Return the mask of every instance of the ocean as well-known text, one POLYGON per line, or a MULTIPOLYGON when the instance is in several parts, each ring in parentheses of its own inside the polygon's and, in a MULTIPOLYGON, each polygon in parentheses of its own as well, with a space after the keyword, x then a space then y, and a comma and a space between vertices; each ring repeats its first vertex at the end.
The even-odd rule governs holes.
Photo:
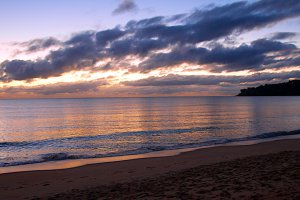
POLYGON ((209 146, 251 140, 261 140, 281 136, 300 135, 300 97, 172 97, 168 98, 110 98, 88 99, 41 99, 19 100, 0 100, 0 167, 21 165, 59 160, 108 157, 124 155, 142 154, 156 151, 187 148, 209 146))

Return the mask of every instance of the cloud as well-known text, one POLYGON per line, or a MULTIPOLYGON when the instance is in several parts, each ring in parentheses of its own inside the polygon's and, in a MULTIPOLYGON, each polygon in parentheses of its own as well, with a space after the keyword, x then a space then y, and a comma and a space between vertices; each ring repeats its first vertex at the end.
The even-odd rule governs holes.
POLYGON ((175 75, 173 74, 165 76, 159 77, 152 77, 135 81, 129 81, 123 82, 124 85, 131 86, 139 87, 144 86, 176 86, 199 85, 218 85, 224 83, 237 84, 251 82, 263 82, 270 81, 276 79, 286 80, 290 78, 300 78, 300 71, 291 71, 293 72, 271 73, 258 73, 253 75, 247 76, 235 76, 201 75, 175 75))
POLYGON ((218 69, 212 69, 212 71, 232 71, 251 70, 264 69, 266 65, 271 63, 269 62, 276 62, 276 60, 273 60, 275 56, 267 56, 270 54, 274 55, 275 53, 279 54, 275 57, 280 57, 282 53, 290 52, 297 49, 296 45, 285 43, 264 39, 260 39, 255 41, 254 41, 249 45, 242 45, 236 48, 230 48, 218 47, 211 50, 208 54, 204 56, 200 62, 204 63, 209 64, 217 63, 223 65, 218 69))
POLYGON ((119 28, 113 28, 115 29, 110 29, 98 32, 97 34, 96 32, 96 39, 97 43, 100 47, 104 47, 108 45, 111 42, 125 35, 126 33, 126 31, 119 30, 121 29, 119 28))
POLYGON ((2 75, 0 78, 3 82, 8 82, 14 80, 29 80, 35 78, 46 78, 54 76, 58 76, 65 72, 82 69, 87 66, 92 66, 100 56, 96 48, 95 43, 92 38, 92 34, 84 32, 76 35, 69 40, 65 42, 65 47, 59 49, 55 51, 51 51, 49 55, 46 56, 46 58, 34 61, 28 60, 19 60, 5 61, 0 64, 0 75, 2 75))
POLYGON ((2 76, 0 80, 5 81, 3 82, 14 80, 25 80, 33 78, 38 78, 36 77, 44 78, 48 77, 50 74, 54 76, 54 68, 49 62, 41 60, 37 61, 33 61, 15 60, 11 60, 13 61, 7 61, 3 62, 0 66, 2 71, 2 76))
POLYGON ((298 35, 296 34, 298 33, 292 32, 278 32, 274 34, 273 35, 271 38, 271 39, 276 40, 282 40, 292 38, 298 35))
POLYGON ((36 52, 39 51, 44 50, 53 46, 57 46, 61 44, 61 41, 53 37, 49 37, 49 38, 36 39, 25 42, 20 43, 16 43, 16 45, 20 45, 21 46, 26 47, 26 48, 25 52, 30 53, 36 52))
POLYGON ((118 14, 124 14, 122 13, 137 11, 138 9, 138 8, 134 0, 122 0, 120 4, 119 3, 118 7, 111 13, 115 15, 118 14))
POLYGON ((91 92, 98 92, 100 87, 107 84, 108 83, 104 80, 97 80, 93 81, 86 82, 68 83, 58 83, 45 85, 29 87, 7 87, 0 89, 0 94, 1 92, 8 93, 14 93, 12 94, 19 93, 29 93, 45 95, 64 94, 82 93, 91 92))
MULTIPOLYGON (((67 72, 81 70, 88 70, 93 71, 97 69, 95 63, 102 59, 109 59, 110 65, 109 69, 115 68, 114 63, 128 63, 130 64, 121 66, 128 70, 147 72, 162 67, 167 67, 183 63, 195 63, 201 65, 209 65, 207 70, 219 72, 223 71, 258 70, 283 66, 282 60, 288 60, 290 64, 298 62, 299 52, 295 45, 270 38, 257 40, 249 44, 243 44, 239 46, 230 47, 220 44, 209 47, 198 47, 203 42, 216 42, 216 40, 271 25, 286 19, 300 16, 300 0, 287 0, 283 1, 273 0, 262 0, 251 3, 243 1, 216 7, 212 7, 202 10, 198 10, 173 16, 158 16, 151 18, 128 22, 124 27, 119 26, 114 28, 100 31, 85 31, 75 34, 65 41, 58 41, 52 37, 47 40, 37 40, 28 44, 28 49, 41 50, 59 42, 59 49, 53 50, 46 57, 35 60, 6 60, 0 64, 0 82, 6 82, 17 80, 30 80, 36 78, 47 78, 61 75, 67 72), (136 65, 130 63, 129 57, 140 58, 144 62, 136 65)), ((290 34, 277 34, 276 38, 283 38, 290 34)), ((123 1, 119 7, 126 2, 135 3, 132 1, 123 1)))
POLYGON ((242 32, 258 28, 286 19, 297 16, 299 16, 300 6, 299 1, 292 0, 282 1, 267 0, 265 1, 260 1, 250 4, 246 2, 239 2, 219 7, 215 7, 209 10, 197 10, 183 19, 182 18, 183 24, 180 25, 168 26, 164 24, 160 24, 147 27, 137 30, 136 37, 139 38, 151 38, 156 37, 169 42, 170 43, 191 44, 205 41, 214 40, 224 36, 230 35, 234 32, 242 32))
POLYGON ((154 54, 148 59, 144 62, 139 65, 139 69, 142 71, 150 71, 157 68, 181 64, 182 63, 205 64, 214 64, 223 65, 219 67, 211 69, 213 71, 239 71, 249 69, 254 69, 263 68, 264 63, 268 62, 269 58, 266 54, 270 53, 287 52, 298 49, 295 45, 287 43, 282 43, 282 42, 264 39, 261 39, 254 41, 249 45, 243 44, 237 47, 227 48, 219 44, 210 50, 202 47, 188 46, 183 47, 179 46, 169 53, 154 54))
POLYGON ((138 55, 143 56, 147 55, 150 51, 163 48, 165 45, 164 43, 158 40, 154 39, 143 39, 139 40, 131 39, 126 39, 124 40, 113 42, 109 50, 109 54, 112 56, 117 57, 121 57, 129 55, 138 55))

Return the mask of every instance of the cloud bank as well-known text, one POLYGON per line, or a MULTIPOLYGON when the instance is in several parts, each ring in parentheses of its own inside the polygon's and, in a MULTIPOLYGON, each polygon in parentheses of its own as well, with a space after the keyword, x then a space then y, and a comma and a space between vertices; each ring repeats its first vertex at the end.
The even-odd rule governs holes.
MULTIPOLYGON (((191 82, 195 85, 204 85, 208 83, 217 85, 223 82, 238 84, 243 82, 266 81, 277 79, 299 78, 299 72, 282 73, 276 74, 264 71, 272 69, 279 70, 300 65, 300 49, 287 39, 295 37, 298 33, 290 32, 278 32, 269 37, 254 40, 250 43, 229 46, 219 40, 228 37, 235 37, 248 31, 254 31, 278 23, 282 21, 300 16, 300 0, 287 0, 283 1, 273 0, 263 0, 252 3, 242 1, 181 14, 173 16, 160 16, 134 21, 130 21, 124 26, 119 26, 112 29, 97 31, 88 31, 77 33, 64 42, 55 38, 39 39, 24 43, 27 52, 42 51, 52 46, 59 45, 59 49, 51 51, 46 57, 35 60, 6 60, 0 64, 0 82, 7 83, 18 80, 29 81, 37 78, 42 79, 57 77, 69 72, 84 70, 102 73, 102 72, 122 69, 132 73, 148 74, 155 70, 170 70, 170 76, 160 76, 129 82, 122 82, 127 86, 133 87, 144 86, 177 85, 186 85, 191 82), (220 73, 239 72, 245 70, 259 74, 260 79, 255 78, 256 76, 235 77, 231 76, 195 76, 173 75, 172 68, 187 64, 212 73, 220 73), (101 67, 97 66, 98 61, 109 60, 101 67), (132 62, 133 58, 140 62, 132 62)), ((114 10, 114 14, 122 13, 135 10, 137 7, 134 1, 125 0, 114 10)))

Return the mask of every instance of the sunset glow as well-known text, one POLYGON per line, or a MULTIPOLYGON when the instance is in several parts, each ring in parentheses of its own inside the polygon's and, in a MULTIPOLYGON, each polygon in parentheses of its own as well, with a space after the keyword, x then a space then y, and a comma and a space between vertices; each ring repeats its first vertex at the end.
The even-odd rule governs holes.
MULTIPOLYGON (((66 28, 66 35, 61 34, 44 36, 44 34, 36 33, 24 41, 20 32, 18 41, 16 36, 9 38, 8 33, 10 29, 3 29, 6 39, 0 46, 0 98, 72 97, 139 96, 166 96, 163 91, 167 88, 173 91, 167 94, 173 96, 183 95, 235 95, 242 87, 282 81, 299 78, 300 73, 299 40, 300 36, 294 27, 299 27, 299 13, 296 8, 286 11, 278 7, 264 7, 262 2, 258 1, 240 2, 224 1, 224 5, 206 7, 210 2, 206 1, 186 8, 190 11, 175 12, 161 17, 162 11, 153 12, 150 17, 143 17, 143 9, 138 9, 138 14, 129 12, 124 19, 117 23, 113 20, 103 28, 91 28, 87 31, 83 28, 70 33, 70 27, 66 28), (245 22, 224 26, 220 25, 235 19, 235 10, 250 10, 254 6, 256 10, 243 14, 245 22), (265 21, 252 21, 253 15, 260 15, 265 21), (80 90, 80 85, 93 82, 93 88, 84 87, 80 90), (265 15, 269 9, 275 10, 271 16, 265 15), (215 28, 206 24, 214 20, 215 28), (179 91, 183 86, 186 91, 179 91), (68 85, 70 91, 64 89, 68 85), (36 34, 41 35, 35 39, 36 34)), ((136 1, 140 8, 147 6, 143 1, 136 1)), ((102 15, 111 19, 120 17, 115 13, 110 16, 102 15)))

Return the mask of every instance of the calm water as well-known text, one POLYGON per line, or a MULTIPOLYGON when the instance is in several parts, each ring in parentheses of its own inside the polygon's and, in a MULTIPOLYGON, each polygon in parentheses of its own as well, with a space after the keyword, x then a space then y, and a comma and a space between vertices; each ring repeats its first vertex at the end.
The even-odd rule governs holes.
POLYGON ((99 99, 59 99, 37 100, 0 100, 0 167, 56 160, 136 154, 167 149, 174 149, 219 144, 237 141, 260 139, 285 135, 300 134, 300 131, 288 132, 300 129, 300 97, 184 97, 180 98, 121 98, 99 99))

